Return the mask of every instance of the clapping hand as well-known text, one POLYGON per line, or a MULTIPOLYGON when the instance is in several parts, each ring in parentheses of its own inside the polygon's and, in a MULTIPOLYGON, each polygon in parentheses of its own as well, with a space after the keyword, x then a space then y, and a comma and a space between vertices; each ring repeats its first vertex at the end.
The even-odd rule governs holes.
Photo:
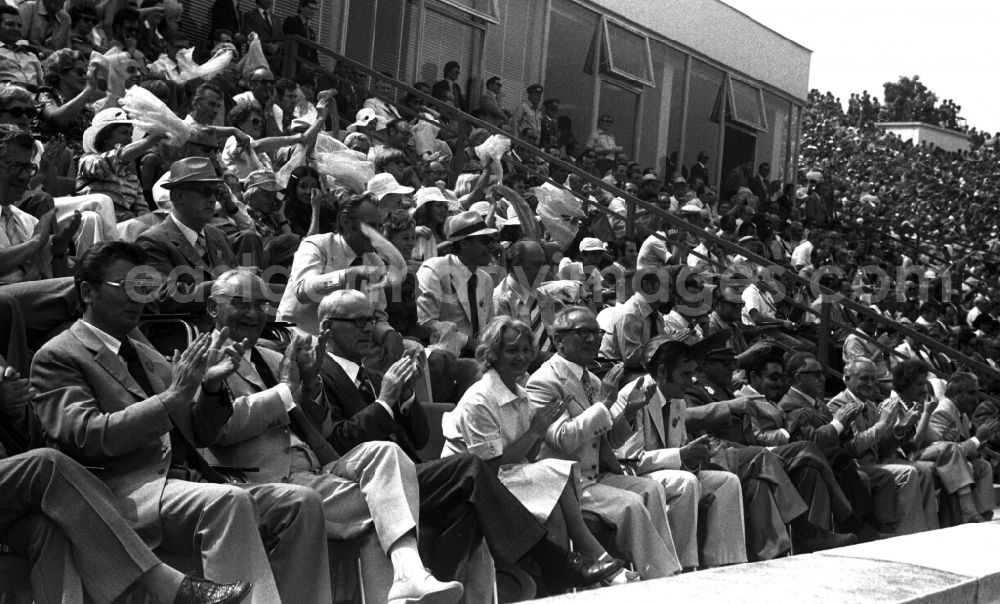
POLYGON ((548 428, 562 413, 565 409, 567 404, 567 400, 558 398, 537 409, 531 419, 528 431, 540 436, 544 435, 548 428))
POLYGON ((243 359, 243 354, 250 346, 249 340, 245 339, 241 342, 229 342, 229 327, 225 327, 212 335, 210 344, 206 352, 206 372, 203 381, 204 388, 211 392, 217 391, 223 382, 238 369, 243 359))
POLYGON ((418 374, 417 362, 412 351, 405 351, 403 356, 390 367, 383 376, 381 394, 380 398, 393 406, 398 406, 401 393, 404 389, 418 374))
POLYGON ((22 378, 12 366, 0 367, 0 412, 3 416, 18 418, 23 417, 30 402, 34 398, 28 378, 22 378))
POLYGON ((207 354, 211 341, 208 334, 201 334, 182 352, 175 350, 171 362, 171 382, 161 399, 167 400, 166 407, 179 407, 192 402, 197 391, 205 376, 207 361, 207 354))
POLYGON ((985 443, 995 438, 1000 432, 1000 418, 993 417, 987 420, 977 428, 975 435, 978 440, 982 443, 985 443))
POLYGON ((842 425, 846 426, 859 414, 862 409, 862 405, 856 402, 852 402, 845 405, 839 409, 834 414, 834 419, 838 420, 842 425))
POLYGON ((619 362, 612 367, 605 376, 602 381, 598 400, 602 402, 608 409, 612 408, 616 401, 620 381, 625 369, 624 364, 619 362))

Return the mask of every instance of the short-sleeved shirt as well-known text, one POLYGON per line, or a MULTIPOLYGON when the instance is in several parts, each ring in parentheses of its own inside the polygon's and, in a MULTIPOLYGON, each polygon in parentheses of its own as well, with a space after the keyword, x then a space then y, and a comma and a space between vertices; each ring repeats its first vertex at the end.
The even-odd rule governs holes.
POLYGON ((135 172, 135 162, 126 162, 121 159, 121 151, 123 147, 119 145, 114 149, 101 153, 89 153, 82 156, 79 162, 77 181, 77 189, 88 187, 91 194, 105 194, 111 198, 115 207, 116 219, 119 223, 151 212, 143 194, 139 180, 135 172))

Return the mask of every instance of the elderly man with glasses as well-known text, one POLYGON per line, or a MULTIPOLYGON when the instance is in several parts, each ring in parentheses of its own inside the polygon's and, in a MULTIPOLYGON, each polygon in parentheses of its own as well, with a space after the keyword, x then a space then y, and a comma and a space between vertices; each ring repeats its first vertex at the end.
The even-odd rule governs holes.
POLYGON ((563 411, 546 431, 539 456, 577 461, 581 474, 580 508, 595 514, 615 528, 615 546, 632 562, 643 579, 666 577, 681 571, 681 565, 666 516, 666 498, 663 487, 658 481, 627 474, 615 455, 614 448, 624 446, 631 435, 639 409, 645 405, 645 398, 617 406, 618 384, 624 368, 620 363, 601 381, 587 368, 597 357, 603 333, 592 311, 579 305, 563 308, 552 322, 556 353, 531 375, 526 384, 528 398, 537 408, 556 403, 563 411))

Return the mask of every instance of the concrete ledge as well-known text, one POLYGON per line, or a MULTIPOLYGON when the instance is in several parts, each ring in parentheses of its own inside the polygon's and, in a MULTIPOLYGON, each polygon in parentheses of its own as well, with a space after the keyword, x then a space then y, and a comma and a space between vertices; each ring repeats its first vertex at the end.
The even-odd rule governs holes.
POLYGON ((905 603, 956 602, 980 603, 1000 601, 1000 555, 1000 522, 965 525, 811 554, 691 573, 672 578, 587 591, 541 600, 545 602, 571 602, 578 604, 605 602, 636 604, 661 604, 665 601, 727 603, 767 602, 774 603, 832 602, 843 603, 882 602, 905 603))

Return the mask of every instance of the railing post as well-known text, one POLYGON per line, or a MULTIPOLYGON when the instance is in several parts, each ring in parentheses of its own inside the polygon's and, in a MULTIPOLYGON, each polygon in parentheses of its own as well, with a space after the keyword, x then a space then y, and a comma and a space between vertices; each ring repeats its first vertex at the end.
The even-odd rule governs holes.
POLYGON ((629 238, 635 238, 635 232, 636 204, 631 198, 626 201, 626 236, 629 238))
POLYGON ((297 51, 298 43, 295 36, 286 38, 282 60, 282 78, 291 79, 295 76, 295 69, 297 61, 297 51))
POLYGON ((829 361, 830 324, 831 304, 824 294, 821 305, 820 312, 820 324, 817 342, 817 346, 818 360, 823 367, 829 367, 829 361))
POLYGON ((458 128, 455 153, 453 155, 451 165, 451 178, 449 185, 453 190, 455 186, 458 178, 462 171, 465 159, 465 152, 468 141, 468 131, 469 124, 459 115, 457 120, 458 128))

